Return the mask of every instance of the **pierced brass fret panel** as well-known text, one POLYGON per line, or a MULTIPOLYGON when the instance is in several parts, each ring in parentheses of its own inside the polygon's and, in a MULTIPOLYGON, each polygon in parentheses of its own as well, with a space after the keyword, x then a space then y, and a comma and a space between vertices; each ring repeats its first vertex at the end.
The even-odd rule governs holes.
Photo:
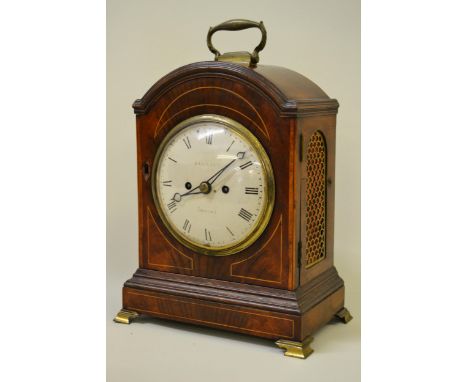
POLYGON ((306 243, 305 247, 306 263, 306 268, 311 267, 325 258, 326 254, 326 158, 327 155, 326 150, 325 139, 321 133, 317 131, 310 138, 307 147, 306 169, 307 173, 306 196, 306 243))

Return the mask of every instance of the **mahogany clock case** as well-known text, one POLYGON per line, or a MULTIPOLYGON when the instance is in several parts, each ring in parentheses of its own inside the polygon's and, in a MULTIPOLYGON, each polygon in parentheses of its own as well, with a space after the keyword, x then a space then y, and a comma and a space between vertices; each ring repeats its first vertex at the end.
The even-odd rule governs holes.
POLYGON ((133 104, 137 122, 138 206, 139 214, 139 268, 123 289, 123 307, 128 311, 219 328, 267 338, 302 342, 344 308, 344 284, 333 265, 335 131, 338 102, 330 98, 315 84, 300 74, 284 68, 260 65, 254 68, 231 63, 214 61, 195 63, 177 69, 160 80, 140 99, 133 104), (151 179, 154 157, 160 143, 172 128, 186 119, 203 114, 221 115, 233 119, 249 129, 261 143, 270 158, 275 180, 275 205, 268 226, 256 242, 239 253, 221 257, 203 255, 190 250, 174 239, 163 223, 153 201, 151 179), (316 196, 310 194, 310 176, 315 180, 316 196), (321 198, 318 204, 312 204, 314 199, 321 198))

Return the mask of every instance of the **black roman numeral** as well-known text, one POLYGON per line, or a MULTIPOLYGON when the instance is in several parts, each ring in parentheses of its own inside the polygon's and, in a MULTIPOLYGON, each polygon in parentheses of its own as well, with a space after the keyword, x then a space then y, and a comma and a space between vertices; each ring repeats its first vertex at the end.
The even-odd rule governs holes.
POLYGON ((230 228, 226 226, 226 228, 231 235, 234 236, 235 236, 233 232, 229 229, 230 228))
POLYGON ((213 141, 213 135, 211 132, 210 134, 206 136, 206 143, 211 145, 213 141))
POLYGON ((174 159, 170 157, 168 157, 168 159, 176 163, 178 162, 174 159))
POLYGON ((240 166, 240 167, 242 170, 252 165, 253 163, 250 161, 247 162, 240 166))
POLYGON ((205 237, 206 241, 212 241, 212 239, 210 231, 208 231, 205 227, 205 237))
POLYGON ((170 181, 164 181, 162 182, 164 186, 172 187, 171 182, 172 184, 172 180, 168 180, 170 181))
POLYGON ((233 140, 227 149, 226 152, 228 152, 234 143, 236 141, 233 140))
POLYGON ((177 207, 177 203, 174 201, 173 201, 167 205, 168 208, 171 213, 175 211, 177 207))
POLYGON ((258 188, 249 187, 245 187, 245 194, 254 195, 258 195, 259 190, 258 189, 258 188))
POLYGON ((191 147, 192 147, 190 142, 189 137, 185 137, 187 138, 183 138, 183 142, 184 142, 187 148, 187 149, 191 149, 191 147))
POLYGON ((191 224, 189 220, 187 219, 186 219, 183 226, 183 230, 189 233, 190 233, 191 228, 191 224))
POLYGON ((251 219, 253 215, 245 209, 241 208, 241 209, 238 215, 239 216, 248 222, 250 222, 251 219))

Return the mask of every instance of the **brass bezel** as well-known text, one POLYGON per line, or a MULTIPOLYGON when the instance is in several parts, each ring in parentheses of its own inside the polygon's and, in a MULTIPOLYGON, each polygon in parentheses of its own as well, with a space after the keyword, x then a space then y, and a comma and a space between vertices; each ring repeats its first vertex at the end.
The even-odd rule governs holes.
POLYGON ((269 158, 265 150, 259 140, 243 125, 227 117, 213 114, 204 114, 189 118, 183 121, 170 130, 159 146, 155 155, 152 168, 151 181, 151 185, 153 198, 156 208, 161 219, 168 230, 176 240, 188 248, 198 253, 214 256, 226 256, 235 254, 249 247, 256 241, 266 228, 270 220, 273 211, 275 198, 275 185, 273 169, 269 158), (260 160, 265 171, 266 182, 264 192, 266 201, 264 209, 259 217, 257 225, 245 239, 233 245, 229 245, 220 247, 213 247, 201 245, 190 240, 179 233, 169 220, 159 202, 159 192, 156 185, 157 174, 159 170, 159 159, 168 142, 178 133, 185 128, 195 124, 205 122, 213 122, 225 125, 247 141, 254 149, 260 160))

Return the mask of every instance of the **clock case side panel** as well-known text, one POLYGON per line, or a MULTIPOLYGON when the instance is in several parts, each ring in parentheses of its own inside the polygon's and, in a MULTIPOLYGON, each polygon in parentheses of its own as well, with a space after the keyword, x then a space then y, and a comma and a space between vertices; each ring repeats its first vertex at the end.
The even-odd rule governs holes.
MULTIPOLYGON (((301 212, 300 217, 300 244, 301 250, 300 271, 300 285, 303 286, 327 270, 334 267, 334 225, 335 191, 336 121, 336 114, 311 116, 298 120, 298 128, 302 153, 299 170, 301 212), (307 206, 312 214, 316 212, 320 205, 316 200, 319 194, 315 191, 311 193, 307 185, 317 187, 319 183, 324 188, 324 215, 325 219, 324 246, 324 257, 310 260, 311 254, 307 254, 308 238, 311 248, 320 239, 316 237, 309 238, 307 218, 307 206), (324 153, 324 178, 322 182, 311 180, 311 176, 316 177, 320 174, 320 170, 317 166, 321 160, 315 156, 317 152, 315 147, 309 147, 321 139, 323 143, 323 147, 324 153)), ((321 216, 313 215, 311 220, 317 220, 321 216)))
MULTIPOLYGON (((298 246, 298 287, 296 291, 301 308, 301 340, 313 333, 333 319, 336 314, 344 307, 344 283, 334 266, 334 223, 335 161, 336 139, 336 109, 335 112, 303 116, 297 119, 298 151, 298 161, 297 191, 299 203, 297 218, 299 223, 298 246), (325 177, 323 184, 325 195, 325 256, 321 260, 311 264, 307 257, 307 239, 310 234, 307 230, 307 209, 311 196, 307 189, 312 170, 316 176, 318 170, 310 165, 311 159, 316 162, 317 158, 310 158, 309 144, 319 137, 323 141, 325 156, 325 177), (312 289, 312 285, 321 285, 312 289)), ((313 204, 309 207, 317 208, 317 204, 313 204)))
MULTIPOLYGON (((330 274, 329 278, 322 286, 321 294, 324 300, 319 307, 314 307, 305 314, 302 329, 304 335, 313 332, 320 326, 320 322, 326 322, 332 319, 336 312, 344 307, 344 283, 334 266, 334 238, 335 184, 336 134, 336 113, 328 115, 317 115, 299 119, 298 124, 299 139, 302 152, 299 169, 299 189, 301 205, 300 218, 300 245, 301 251, 299 266, 299 286, 298 291, 307 290, 309 285, 314 283, 325 274, 330 274), (325 231, 324 235, 325 245, 325 256, 318 260, 311 261, 311 255, 307 253, 307 245, 316 245, 319 238, 313 236, 311 241, 309 235, 313 234, 307 224, 307 207, 313 214, 320 209, 319 204, 310 200, 321 194, 321 190, 309 189, 320 186, 324 188, 325 222, 325 231), (324 177, 323 182, 315 182, 310 178, 319 175, 320 156, 316 157, 317 147, 322 148, 324 152, 324 177)), ((318 219, 317 215, 312 215, 311 220, 318 219)))

